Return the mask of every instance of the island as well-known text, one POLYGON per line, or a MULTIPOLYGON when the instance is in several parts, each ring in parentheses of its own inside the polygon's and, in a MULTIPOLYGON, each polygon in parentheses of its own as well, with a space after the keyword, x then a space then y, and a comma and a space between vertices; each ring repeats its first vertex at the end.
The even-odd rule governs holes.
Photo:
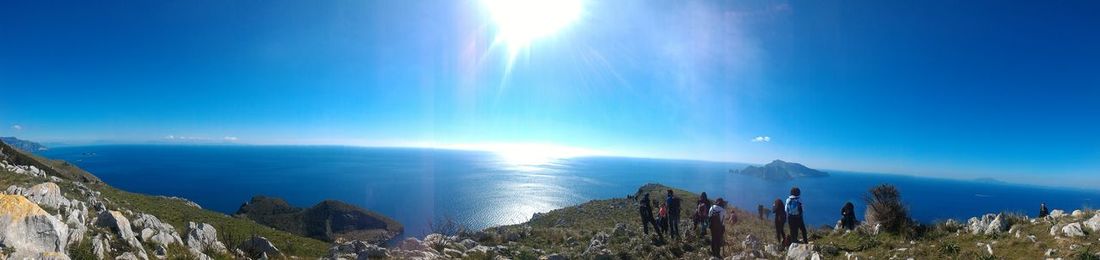
POLYGON ((777 159, 763 166, 749 166, 740 170, 730 170, 731 173, 757 177, 767 180, 776 181, 780 181, 791 180, 796 178, 817 177, 825 177, 829 176, 827 173, 807 167, 799 163, 787 162, 777 159))

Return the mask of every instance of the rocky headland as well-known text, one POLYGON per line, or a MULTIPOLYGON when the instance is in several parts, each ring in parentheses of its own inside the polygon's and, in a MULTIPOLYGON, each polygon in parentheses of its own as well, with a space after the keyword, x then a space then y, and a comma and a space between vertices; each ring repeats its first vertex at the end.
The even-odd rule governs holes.
POLYGON ((827 173, 807 167, 799 163, 787 162, 780 160, 775 160, 763 166, 749 166, 740 170, 730 170, 731 173, 745 175, 773 181, 778 181, 791 180, 797 178, 820 177, 828 177, 827 173))
POLYGON ((384 215, 335 200, 326 200, 308 208, 298 208, 290 205, 284 199, 264 196, 255 196, 249 202, 242 205, 237 211, 236 215, 254 220, 258 223, 296 234, 326 241, 344 241, 361 240, 370 243, 383 243, 402 233, 404 229, 400 223, 384 215))

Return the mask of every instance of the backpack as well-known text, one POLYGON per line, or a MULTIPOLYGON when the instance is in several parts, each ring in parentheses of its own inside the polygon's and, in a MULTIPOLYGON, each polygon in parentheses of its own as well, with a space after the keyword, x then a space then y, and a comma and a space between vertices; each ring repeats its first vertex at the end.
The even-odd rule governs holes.
POLYGON ((794 216, 801 215, 800 206, 801 206, 800 199, 801 198, 789 198, 785 206, 785 211, 786 211, 788 215, 794 216))

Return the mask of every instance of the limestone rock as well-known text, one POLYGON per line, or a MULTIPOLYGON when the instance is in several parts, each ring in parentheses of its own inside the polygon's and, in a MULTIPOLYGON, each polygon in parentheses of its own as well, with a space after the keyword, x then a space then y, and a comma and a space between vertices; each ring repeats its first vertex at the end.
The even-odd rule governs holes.
MULTIPOLYGON (((102 211, 99 215, 96 225, 107 228, 119 236, 119 239, 124 241, 135 251, 138 256, 147 256, 140 241, 139 242, 131 228, 129 220, 119 211, 102 211)), ((142 257, 142 259, 146 259, 148 257, 142 257)))
POLYGON ((183 244, 183 240, 173 227, 160 221, 156 216, 142 213, 135 217, 132 225, 135 230, 140 230, 140 237, 142 241, 149 242, 155 244, 167 246, 174 243, 183 244))
POLYGON ((1048 214, 1048 218, 1053 219, 1057 219, 1066 216, 1066 213, 1062 210, 1058 209, 1054 209, 1048 214))
POLYGON ((188 225, 188 230, 184 243, 188 248, 193 249, 199 252, 203 252, 207 250, 211 250, 216 252, 223 253, 227 252, 227 249, 223 243, 217 240, 217 232, 215 228, 209 224, 189 222, 188 225))
POLYGON ((1068 237, 1080 237, 1085 236, 1085 233, 1084 233, 1080 223, 1072 223, 1067 225, 1062 228, 1062 230, 1063 234, 1068 237))
POLYGON ((253 236, 252 238, 244 241, 237 246, 247 254, 252 256, 256 256, 265 255, 271 257, 278 256, 282 255, 281 254, 280 250, 272 243, 264 237, 260 236, 253 236))
POLYGON ((1093 217, 1083 222, 1083 225, 1087 228, 1092 232, 1096 232, 1100 231, 1100 214, 1094 214, 1093 217))
POLYGON ((1085 216, 1085 212, 1081 210, 1074 210, 1070 215, 1074 218, 1081 218, 1085 216))
POLYGON ((70 206, 71 202, 62 195, 59 186, 52 182, 46 182, 31 187, 25 191, 25 194, 29 200, 38 204, 43 207, 46 207, 54 209, 61 209, 70 206))
POLYGON ((61 220, 49 214, 39 206, 22 195, 0 195, 0 244, 15 249, 9 257, 17 259, 26 258, 38 258, 39 254, 48 252, 63 253, 67 244, 68 234, 68 228, 61 220))
POLYGON ((134 253, 130 252, 126 252, 122 254, 115 258, 117 260, 141 260, 141 259, 137 257, 134 253))
POLYGON ((814 251, 814 245, 810 244, 793 243, 788 247, 786 259, 789 260, 804 260, 811 259, 815 253, 814 251))
POLYGON ((97 234, 92 240, 93 252, 99 260, 105 259, 110 250, 109 239, 105 237, 101 234, 97 234))

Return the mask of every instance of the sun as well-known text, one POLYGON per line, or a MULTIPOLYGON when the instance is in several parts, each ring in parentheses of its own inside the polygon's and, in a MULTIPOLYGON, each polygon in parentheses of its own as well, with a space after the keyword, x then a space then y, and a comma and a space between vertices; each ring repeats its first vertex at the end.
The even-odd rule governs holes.
POLYGON ((580 18, 583 8, 582 0, 483 0, 482 2, 488 11, 497 29, 496 41, 506 44, 510 54, 513 58, 520 51, 528 47, 536 39, 552 35, 563 28, 573 23, 580 18))

